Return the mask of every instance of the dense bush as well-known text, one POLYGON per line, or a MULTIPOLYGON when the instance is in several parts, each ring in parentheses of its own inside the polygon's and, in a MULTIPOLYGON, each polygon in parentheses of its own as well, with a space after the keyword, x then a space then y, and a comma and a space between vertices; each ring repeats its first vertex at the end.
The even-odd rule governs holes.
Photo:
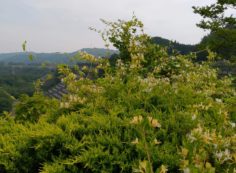
MULTIPOLYGON (((236 98, 235 88, 231 88, 231 78, 218 79, 216 70, 211 68, 208 62, 200 64, 191 62, 192 55, 183 56, 181 55, 168 57, 165 50, 148 42, 138 40, 148 38, 141 35, 134 35, 137 21, 133 19, 129 22, 107 25, 112 27, 111 32, 124 26, 126 32, 133 32, 129 37, 129 41, 123 42, 122 50, 127 59, 123 55, 116 61, 116 66, 111 68, 109 62, 105 59, 97 59, 91 55, 83 54, 84 58, 98 65, 93 69, 95 74, 101 68, 104 72, 104 76, 94 81, 82 76, 88 68, 83 68, 80 79, 67 66, 61 66, 59 70, 63 77, 62 80, 67 86, 69 94, 59 101, 48 99, 38 93, 30 97, 26 97, 18 104, 15 118, 7 115, 0 120, 0 172, 40 172, 44 173, 87 172, 138 172, 142 173, 189 172, 199 173, 228 172, 234 172, 236 164, 236 139, 235 132, 236 112, 235 108, 236 98)), ((138 21, 138 27, 142 27, 138 21)), ((213 58, 211 53, 209 59, 213 58)))

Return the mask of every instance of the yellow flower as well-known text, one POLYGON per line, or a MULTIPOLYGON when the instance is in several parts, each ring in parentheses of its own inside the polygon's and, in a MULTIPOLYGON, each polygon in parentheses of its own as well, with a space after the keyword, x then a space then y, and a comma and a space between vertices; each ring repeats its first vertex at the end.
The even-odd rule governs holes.
POLYGON ((206 162, 205 166, 208 170, 209 169, 212 167, 210 163, 208 162, 206 162))
POLYGON ((168 170, 166 166, 165 165, 161 165, 160 169, 160 173, 167 173, 168 170))
POLYGON ((138 144, 139 142, 138 138, 135 139, 135 140, 130 143, 134 144, 138 144))
POLYGON ((83 66, 82 69, 83 71, 87 71, 88 69, 88 67, 87 66, 83 66))
POLYGON ((156 128, 158 128, 156 127, 161 128, 161 125, 157 119, 153 119, 153 118, 149 116, 148 119, 152 127, 156 128))
POLYGON ((69 102, 61 102, 60 104, 60 108, 69 108, 70 104, 69 106, 69 102))
POLYGON ((183 157, 187 157, 188 153, 188 149, 184 148, 182 148, 181 153, 183 157))
POLYGON ((187 173, 191 173, 190 169, 188 168, 186 168, 182 170, 184 171, 182 172, 187 173))
POLYGON ((133 117, 133 118, 130 123, 133 124, 137 124, 141 122, 142 122, 143 118, 140 114, 139 116, 137 116, 133 117))
POLYGON ((160 141, 156 139, 153 140, 155 141, 153 141, 155 145, 157 145, 161 144, 161 141, 160 141))
POLYGON ((233 153, 232 156, 233 159, 236 163, 236 153, 233 153))
POLYGON ((184 169, 185 167, 186 169, 189 164, 189 160, 181 160, 181 168, 183 168, 184 169))
POLYGON ((147 166, 147 161, 145 160, 143 161, 141 161, 139 165, 139 169, 142 173, 146 173, 147 168, 146 170, 147 166))
POLYGON ((151 123, 152 125, 153 126, 151 127, 158 128, 156 127, 161 128, 161 125, 157 119, 153 119, 151 123))
POLYGON ((149 122, 151 122, 153 118, 149 116, 148 117, 149 122))

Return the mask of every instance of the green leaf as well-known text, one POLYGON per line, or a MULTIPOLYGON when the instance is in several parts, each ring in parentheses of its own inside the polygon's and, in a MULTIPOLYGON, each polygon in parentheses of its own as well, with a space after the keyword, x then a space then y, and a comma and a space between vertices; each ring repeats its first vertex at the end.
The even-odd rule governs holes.
POLYGON ((31 53, 28 57, 30 61, 33 61, 34 57, 31 53))
POLYGON ((22 48, 24 52, 26 51, 26 47, 27 41, 25 40, 22 45, 22 48))

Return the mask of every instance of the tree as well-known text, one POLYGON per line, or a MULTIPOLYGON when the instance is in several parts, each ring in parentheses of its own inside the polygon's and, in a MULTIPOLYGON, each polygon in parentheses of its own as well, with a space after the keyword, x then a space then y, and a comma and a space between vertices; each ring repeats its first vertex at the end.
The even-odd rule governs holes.
POLYGON ((234 0, 216 0, 218 1, 214 4, 203 7, 193 7, 195 13, 200 14, 203 18, 203 20, 199 23, 196 25, 199 27, 206 30, 210 30, 210 34, 209 35, 204 37, 201 42, 199 46, 200 49, 209 49, 212 51, 216 52, 222 58, 230 60, 235 61, 236 53, 236 19, 234 15, 233 16, 233 12, 235 12, 236 6, 236 1, 234 0), (227 16, 225 14, 229 9, 233 11, 231 15, 227 16))
POLYGON ((225 13, 228 9, 235 10, 236 8, 236 1, 234 0, 216 0, 218 1, 214 4, 203 7, 193 7, 194 11, 194 13, 200 14, 203 18, 203 20, 198 24, 196 25, 199 26, 201 28, 213 31, 224 28, 231 28, 235 29, 236 25, 236 19, 232 12, 232 14, 228 16, 225 15, 225 13))
POLYGON ((216 31, 212 32, 208 35, 202 38, 201 42, 198 47, 199 49, 203 49, 207 48, 215 52, 221 57, 228 60, 234 60, 236 55, 236 30, 230 29, 219 29, 216 31))
POLYGON ((106 29, 103 31, 99 31, 95 29, 91 29, 100 33, 107 46, 111 45, 110 44, 119 50, 119 56, 113 56, 111 64, 115 64, 117 59, 120 59, 123 63, 128 64, 134 64, 137 62, 141 64, 148 71, 152 69, 155 65, 160 57, 168 56, 167 52, 166 52, 165 48, 153 43, 153 41, 151 37, 147 35, 144 31, 143 24, 140 20, 138 20, 136 16, 133 16, 131 20, 127 21, 121 20, 116 21, 118 22, 110 22, 102 19, 101 21, 106 25, 106 29))

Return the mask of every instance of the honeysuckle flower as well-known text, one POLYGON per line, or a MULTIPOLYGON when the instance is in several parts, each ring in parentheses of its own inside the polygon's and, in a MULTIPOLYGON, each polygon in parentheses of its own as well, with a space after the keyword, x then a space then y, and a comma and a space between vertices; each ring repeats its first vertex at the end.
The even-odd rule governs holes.
POLYGON ((60 108, 69 108, 70 104, 69 106, 69 102, 61 102, 60 104, 60 108))
POLYGON ((63 108, 64 107, 64 103, 62 102, 60 102, 60 108, 63 108))
POLYGON ((191 134, 188 134, 187 137, 191 143, 192 143, 198 139, 191 134))
POLYGON ((134 144, 138 144, 139 143, 139 139, 138 138, 134 138, 136 139, 130 143, 134 144))
POLYGON ((153 118, 149 116, 148 119, 152 127, 157 128, 161 128, 161 125, 157 119, 153 119, 153 118))
POLYGON ((183 171, 185 173, 191 173, 190 169, 187 167, 188 168, 184 168, 183 171))
POLYGON ((161 141, 160 141, 156 139, 153 140, 155 141, 153 141, 155 145, 157 145, 161 144, 161 141))
POLYGON ((140 114, 139 116, 132 117, 134 118, 129 122, 132 124, 137 124, 141 122, 142 122, 143 118, 140 114))
POLYGON ((218 98, 216 98, 215 101, 219 103, 222 103, 222 100, 218 98))
POLYGON ((139 172, 141 169, 141 172, 145 173, 146 171, 147 166, 147 162, 145 159, 144 161, 140 161, 139 166, 139 172))
POLYGON ((68 108, 69 106, 69 102, 65 102, 64 104, 65 108, 68 108))
POLYGON ((187 157, 189 151, 187 150, 189 149, 183 148, 181 150, 181 154, 184 158, 187 157))
POLYGON ((212 168, 212 165, 208 162, 206 162, 205 167, 208 169, 212 168))
POLYGON ((192 119, 193 120, 195 120, 197 116, 195 115, 197 114, 193 114, 192 119))
POLYGON ((163 165, 161 165, 160 169, 160 173, 167 173, 168 169, 167 170, 167 166, 163 165))
POLYGON ((217 144, 213 144, 214 148, 217 149, 218 145, 217 144))
POLYGON ((88 67, 87 66, 83 66, 82 69, 83 71, 87 71, 88 69, 88 67))
POLYGON ((202 136, 203 141, 208 144, 210 143, 211 140, 212 142, 211 134, 210 136, 209 132, 205 132, 202 136))
POLYGON ((232 159, 232 157, 229 149, 225 149, 225 151, 216 152, 215 155, 215 156, 217 159, 217 160, 221 162, 222 165, 224 162, 232 159))
POLYGON ((161 125, 157 119, 153 119, 151 123, 152 127, 156 128, 158 128, 156 127, 161 128, 161 125))
POLYGON ((149 116, 147 117, 149 121, 150 122, 151 122, 153 118, 149 116))
POLYGON ((236 123, 232 122, 229 122, 229 123, 234 129, 236 127, 236 123))

